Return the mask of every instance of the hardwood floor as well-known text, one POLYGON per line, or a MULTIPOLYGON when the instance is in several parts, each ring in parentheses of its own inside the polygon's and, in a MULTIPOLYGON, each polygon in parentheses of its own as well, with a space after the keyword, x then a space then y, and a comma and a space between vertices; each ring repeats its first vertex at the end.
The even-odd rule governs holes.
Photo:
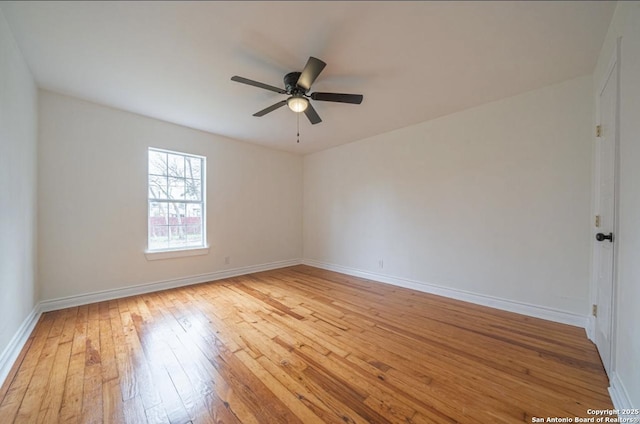
POLYGON ((587 410, 613 408, 607 392, 608 383, 594 346, 588 341, 582 329, 487 308, 305 266, 299 266, 47 313, 42 316, 0 393, 0 421, 23 423, 210 423, 465 423, 532 422, 532 417, 588 417, 587 410))

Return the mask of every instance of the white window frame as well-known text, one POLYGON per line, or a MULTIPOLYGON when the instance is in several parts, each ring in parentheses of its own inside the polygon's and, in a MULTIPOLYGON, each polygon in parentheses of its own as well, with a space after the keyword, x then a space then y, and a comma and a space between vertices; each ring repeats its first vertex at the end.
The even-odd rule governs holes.
POLYGON ((145 254, 147 260, 158 260, 201 255, 205 255, 209 253, 209 247, 207 243, 206 218, 206 157, 204 156, 158 148, 148 147, 147 152, 147 170, 146 174, 147 182, 147 238, 145 254), (167 199, 155 199, 150 196, 150 173, 149 160, 151 152, 158 152, 162 153, 182 156, 186 158, 195 158, 201 160, 200 183, 201 186, 200 201, 183 199, 179 200, 167 199), (202 245, 199 246, 156 249, 150 249, 151 219, 151 207, 152 203, 169 203, 194 204, 201 205, 201 214, 202 245))

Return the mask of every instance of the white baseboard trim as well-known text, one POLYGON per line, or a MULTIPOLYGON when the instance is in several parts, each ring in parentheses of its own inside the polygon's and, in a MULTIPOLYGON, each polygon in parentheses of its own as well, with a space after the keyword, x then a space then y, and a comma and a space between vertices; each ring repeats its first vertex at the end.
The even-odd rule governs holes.
POLYGON ((22 349, 26 343, 40 317, 41 314, 38 303, 25 319, 7 346, 0 355, 0 386, 3 386, 5 380, 8 376, 22 349))
POLYGON ((186 277, 166 280, 114 289, 48 300, 40 302, 40 311, 45 312, 110 300, 132 296, 201 283, 258 272, 276 269, 301 264, 301 259, 292 259, 242 267, 186 277))
POLYGON ((543 319, 579 327, 586 328, 588 317, 568 312, 546 307, 465 291, 409 279, 370 272, 357 269, 310 259, 303 259, 302 264, 342 273, 367 279, 446 297, 520 314, 543 319))
POLYGON ((633 405, 627 392, 617 373, 613 371, 610 381, 609 393, 611 397, 615 410, 619 411, 619 417, 622 417, 635 420, 627 421, 628 422, 640 422, 640 414, 623 414, 623 410, 629 410, 640 409, 640 405, 633 405))

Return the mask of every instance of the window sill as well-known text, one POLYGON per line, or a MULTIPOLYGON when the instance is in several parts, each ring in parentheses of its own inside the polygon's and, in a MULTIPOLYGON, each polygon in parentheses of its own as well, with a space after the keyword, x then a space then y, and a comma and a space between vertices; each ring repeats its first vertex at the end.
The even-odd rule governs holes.
POLYGON ((155 251, 145 251, 145 256, 148 261, 158 260, 169 259, 194 256, 207 255, 209 252, 209 246, 201 248, 195 248, 175 250, 155 251))

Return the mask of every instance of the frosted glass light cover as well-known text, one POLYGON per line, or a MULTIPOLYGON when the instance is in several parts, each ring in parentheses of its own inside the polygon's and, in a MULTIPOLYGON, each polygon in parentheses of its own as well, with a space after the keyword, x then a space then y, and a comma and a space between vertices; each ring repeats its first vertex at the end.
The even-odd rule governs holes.
POLYGON ((303 112, 307 108, 308 104, 308 100, 302 97, 292 97, 287 100, 288 107, 293 111, 299 113, 299 112, 303 112))

